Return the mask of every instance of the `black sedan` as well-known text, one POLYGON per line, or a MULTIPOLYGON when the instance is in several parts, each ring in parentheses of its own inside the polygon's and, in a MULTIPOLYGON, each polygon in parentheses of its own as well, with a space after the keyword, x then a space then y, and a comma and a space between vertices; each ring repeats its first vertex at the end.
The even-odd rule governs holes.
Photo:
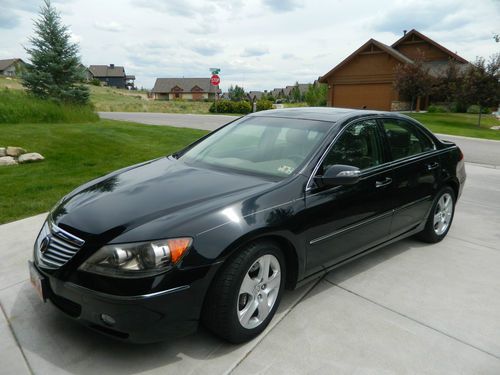
POLYGON ((412 235, 431 243, 443 240, 452 224, 455 204, 461 193, 466 178, 462 152, 455 144, 439 140, 421 124, 406 116, 393 113, 327 108, 305 108, 267 111, 243 117, 213 132, 174 154, 119 170, 85 184, 64 197, 50 213, 38 236, 34 248, 34 260, 30 265, 31 280, 43 300, 48 300, 68 315, 96 330, 114 337, 135 342, 150 342, 194 332, 200 322, 219 336, 233 343, 248 341, 264 330, 275 313, 285 288, 295 288, 335 268, 387 244, 412 235))

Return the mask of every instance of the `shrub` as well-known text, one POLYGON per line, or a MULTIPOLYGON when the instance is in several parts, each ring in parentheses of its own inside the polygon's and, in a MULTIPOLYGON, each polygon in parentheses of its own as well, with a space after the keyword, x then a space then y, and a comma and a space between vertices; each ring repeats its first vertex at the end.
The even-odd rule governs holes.
POLYGON ((453 102, 449 104, 449 108, 451 112, 456 113, 465 113, 467 109, 466 105, 463 104, 465 103, 459 102, 453 102))
POLYGON ((99 118, 91 105, 82 105, 61 103, 50 100, 36 98, 20 91, 6 89, 0 92, 0 123, 73 123, 97 121, 99 118))
POLYGON ((233 102, 233 113, 247 114, 251 112, 252 112, 252 108, 251 104, 247 101, 240 101, 238 102, 233 102))
POLYGON ((256 110, 259 111, 267 110, 272 109, 273 105, 273 102, 269 100, 263 99, 261 99, 256 102, 256 110))
POLYGON ((427 112, 432 113, 445 113, 449 112, 449 110, 446 106, 440 105, 429 105, 427 112))
MULTIPOLYGON (((477 105, 472 105, 467 108, 467 113, 472 114, 479 114, 480 107, 477 105)), ((488 108, 484 108, 484 107, 481 109, 481 113, 484 114, 488 114, 490 113, 490 109, 488 108)))
POLYGON ((228 100, 220 100, 211 104, 208 112, 215 113, 235 113, 246 114, 252 112, 252 107, 248 101, 235 102, 228 100))
POLYGON ((97 86, 101 86, 101 81, 98 79, 95 78, 91 80, 90 83, 92 85, 97 86))

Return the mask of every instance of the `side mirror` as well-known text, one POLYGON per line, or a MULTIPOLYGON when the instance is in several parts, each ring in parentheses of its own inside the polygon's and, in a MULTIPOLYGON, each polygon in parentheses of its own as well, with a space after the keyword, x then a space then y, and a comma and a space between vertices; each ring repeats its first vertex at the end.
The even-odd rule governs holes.
POLYGON ((322 176, 315 177, 315 181, 319 187, 327 187, 341 185, 352 185, 357 183, 360 179, 361 173, 359 168, 353 166, 345 165, 333 165, 326 170, 322 176))

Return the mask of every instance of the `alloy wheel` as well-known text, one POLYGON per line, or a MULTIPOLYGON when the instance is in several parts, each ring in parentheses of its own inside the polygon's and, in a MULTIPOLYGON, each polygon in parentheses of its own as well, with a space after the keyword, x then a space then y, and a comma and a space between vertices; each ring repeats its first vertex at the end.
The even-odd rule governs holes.
POLYGON ((267 254, 258 258, 246 272, 238 293, 237 306, 237 312, 239 321, 242 326, 247 329, 251 329, 255 328, 264 322, 269 315, 276 301, 280 289, 281 279, 281 270, 279 260, 273 255, 267 254))
POLYGON ((453 197, 448 193, 444 193, 439 199, 435 209, 433 225, 435 233, 439 236, 443 235, 449 227, 451 220, 453 212, 453 197))

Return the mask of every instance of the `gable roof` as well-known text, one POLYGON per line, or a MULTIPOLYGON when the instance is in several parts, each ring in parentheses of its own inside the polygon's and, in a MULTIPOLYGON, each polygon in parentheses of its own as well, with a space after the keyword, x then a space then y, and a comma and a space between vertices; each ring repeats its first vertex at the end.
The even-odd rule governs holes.
POLYGON ((23 63, 25 62, 21 59, 17 58, 12 58, 14 59, 6 59, 0 60, 0 71, 2 71, 8 68, 12 65, 19 62, 23 63))
POLYGON ((89 67, 89 71, 91 72, 94 77, 125 77, 125 71, 123 66, 113 66, 113 67, 106 65, 90 65, 89 67))
POLYGON ((261 91, 251 91, 247 93, 247 97, 252 100, 255 98, 256 100, 260 100, 262 97, 264 93, 261 91))
POLYGON ((280 94, 283 95, 284 91, 282 88, 275 88, 271 91, 271 95, 275 98, 277 98, 280 94))
POLYGON ((434 46, 452 58, 458 61, 465 64, 469 62, 463 58, 455 53, 449 50, 440 44, 429 38, 423 34, 414 29, 412 29, 394 43, 391 47, 396 49, 398 46, 406 41, 414 35, 430 44, 434 46))
POLYGON ((205 92, 214 93, 218 90, 218 86, 212 86, 210 83, 210 78, 157 78, 154 86, 152 90, 153 93, 169 93, 176 86, 182 89, 182 92, 191 92, 193 87, 197 86, 205 92))
POLYGON ((310 85, 311 85, 310 83, 302 84, 299 83, 298 86, 299 90, 301 94, 305 94, 308 90, 310 85))
POLYGON ((365 43, 336 66, 327 73, 321 77, 320 76, 319 82, 326 83, 326 78, 332 74, 352 60, 360 53, 369 46, 373 45, 392 56, 397 60, 403 63, 413 63, 413 61, 398 51, 372 38, 365 43))

